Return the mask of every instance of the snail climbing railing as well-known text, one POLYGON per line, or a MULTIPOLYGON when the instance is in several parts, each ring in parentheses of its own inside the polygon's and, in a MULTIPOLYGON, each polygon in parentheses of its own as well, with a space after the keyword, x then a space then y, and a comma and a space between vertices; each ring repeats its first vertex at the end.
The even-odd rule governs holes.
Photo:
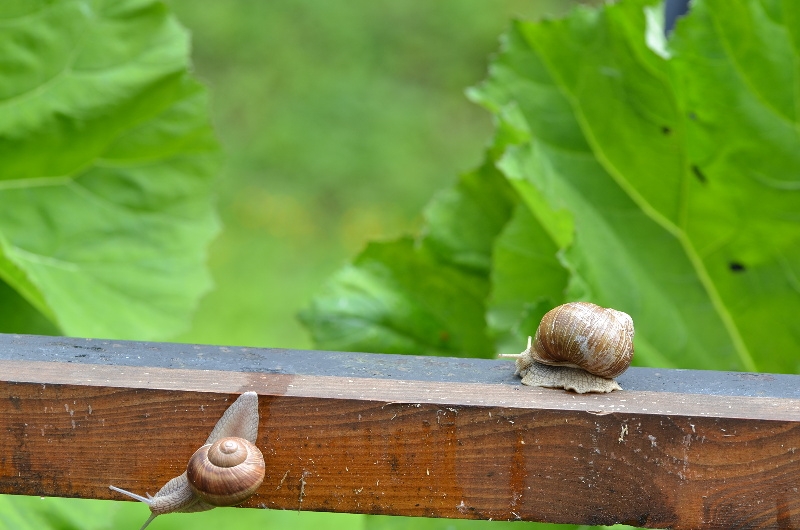
POLYGON ((601 395, 583 395, 521 386, 508 361, 145 343, 0 334, 0 493, 120 500, 109 483, 137 492, 154 491, 178 473, 234 398, 248 389, 259 393, 260 424, 258 442, 266 460, 266 480, 244 506, 251 507, 437 517, 598 524, 624 523, 655 528, 800 528, 800 376, 632 368, 618 379, 625 391, 601 395))

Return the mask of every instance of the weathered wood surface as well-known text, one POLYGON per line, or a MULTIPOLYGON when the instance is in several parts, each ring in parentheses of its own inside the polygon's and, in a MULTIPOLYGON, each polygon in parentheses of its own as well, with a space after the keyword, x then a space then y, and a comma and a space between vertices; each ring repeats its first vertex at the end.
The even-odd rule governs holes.
POLYGON ((676 370, 631 369, 619 379, 625 391, 589 396, 520 386, 508 361, 477 360, 204 346, 0 335, 0 493, 125 500, 107 489, 110 483, 139 493, 152 492, 178 473, 233 399, 242 391, 253 390, 260 394, 261 427, 258 442, 267 460, 267 479, 246 507, 502 520, 516 519, 591 524, 625 523, 656 528, 800 528, 800 376, 676 370))

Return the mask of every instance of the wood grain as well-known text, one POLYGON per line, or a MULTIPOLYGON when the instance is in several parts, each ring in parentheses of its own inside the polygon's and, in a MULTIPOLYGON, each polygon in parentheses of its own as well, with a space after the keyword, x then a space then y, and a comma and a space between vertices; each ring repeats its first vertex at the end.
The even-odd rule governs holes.
MULTIPOLYGON (((800 528, 800 399, 778 393, 761 397, 749 396, 745 377, 740 395, 642 390, 627 390, 606 395, 579 396, 561 391, 523 387, 515 381, 499 383, 423 380, 408 372, 403 378, 294 374, 15 360, 0 360, 0 493, 125 500, 108 489, 109 483, 139 493, 154 492, 170 478, 181 473, 190 455, 203 442, 227 406, 244 390, 258 391, 261 417, 258 442, 267 460, 267 479, 245 507, 498 520, 526 520, 587 524, 625 524, 659 528, 800 528)), ((438 360, 455 366, 463 359, 438 360)))

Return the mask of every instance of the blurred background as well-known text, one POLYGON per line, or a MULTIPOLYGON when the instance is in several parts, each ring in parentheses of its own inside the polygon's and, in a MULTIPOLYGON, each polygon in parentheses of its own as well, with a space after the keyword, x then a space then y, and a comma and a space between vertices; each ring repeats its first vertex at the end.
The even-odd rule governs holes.
POLYGON ((532 19, 562 14, 576 2, 563 0, 439 0, 431 2, 273 0, 266 2, 235 0, 199 4, 190 0, 168 0, 180 21, 192 32, 194 72, 210 89, 212 118, 226 158, 218 184, 218 207, 224 227, 210 250, 210 266, 217 288, 202 300, 191 329, 173 340, 185 342, 273 347, 310 348, 313 344, 295 316, 326 278, 356 254, 368 240, 413 232, 419 226, 421 209, 436 191, 454 182, 456 176, 478 164, 493 129, 489 114, 466 99, 464 89, 483 80, 491 54, 499 48, 499 37, 513 17, 532 19))

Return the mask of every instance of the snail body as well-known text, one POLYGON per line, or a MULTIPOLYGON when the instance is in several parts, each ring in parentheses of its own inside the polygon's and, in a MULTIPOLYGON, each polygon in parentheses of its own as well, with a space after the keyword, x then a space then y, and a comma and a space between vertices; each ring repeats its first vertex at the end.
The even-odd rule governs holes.
POLYGON ((629 366, 634 353, 633 342, 634 331, 632 318, 626 313, 585 302, 574 302, 558 306, 545 314, 533 338, 529 337, 527 348, 520 354, 503 356, 516 358, 516 374, 522 378, 522 383, 531 386, 562 388, 580 393, 593 392, 608 392, 621 389, 618 383, 613 379, 623 373, 629 366))
POLYGON ((219 506, 231 506, 241 503, 254 493, 263 481, 265 474, 265 463, 262 453, 255 444, 258 426, 258 398, 256 392, 245 392, 225 412, 212 431, 205 443, 191 457, 184 473, 170 480, 153 496, 144 497, 114 486, 108 486, 113 490, 148 504, 151 514, 140 530, 145 529, 155 517, 162 514, 178 512, 188 513, 209 510, 219 506))

